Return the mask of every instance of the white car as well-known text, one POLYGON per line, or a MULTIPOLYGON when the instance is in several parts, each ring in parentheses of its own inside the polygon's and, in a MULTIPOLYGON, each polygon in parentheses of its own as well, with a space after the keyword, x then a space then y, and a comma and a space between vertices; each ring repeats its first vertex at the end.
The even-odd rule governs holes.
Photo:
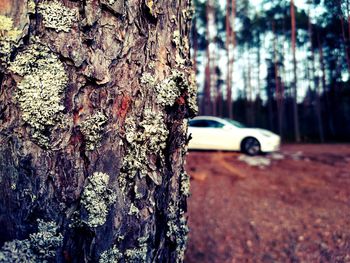
POLYGON ((207 116, 200 116, 194 118, 189 121, 189 133, 192 138, 189 143, 189 149, 223 150, 241 151, 250 155, 256 155, 262 152, 271 152, 279 150, 281 141, 280 136, 267 130, 255 128, 248 128, 238 122, 229 119, 207 116))

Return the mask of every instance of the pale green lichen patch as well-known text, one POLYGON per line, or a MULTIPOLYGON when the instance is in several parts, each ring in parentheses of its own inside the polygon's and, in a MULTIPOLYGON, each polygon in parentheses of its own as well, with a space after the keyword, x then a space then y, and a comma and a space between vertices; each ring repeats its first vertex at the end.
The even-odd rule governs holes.
POLYGON ((75 11, 71 9, 64 6, 61 2, 57 1, 46 1, 39 4, 39 9, 38 7, 39 13, 43 14, 43 18, 44 26, 47 28, 53 29, 57 32, 63 31, 64 32, 69 32, 77 16, 75 11))
POLYGON ((176 70, 172 72, 172 73, 169 77, 165 79, 156 86, 157 95, 158 103, 162 105, 163 106, 171 106, 175 103, 177 98, 182 94, 180 93, 187 91, 189 88, 189 82, 188 82, 186 74, 180 71, 176 70))
POLYGON ((188 91, 188 99, 187 97, 188 105, 189 109, 191 110, 193 114, 197 114, 198 112, 197 96, 198 92, 198 87, 196 81, 196 77, 194 72, 191 72, 190 74, 188 84, 189 82, 188 91))
POLYGON ((144 72, 140 79, 141 84, 145 84, 151 86, 151 87, 156 85, 156 80, 154 76, 153 74, 152 76, 152 74, 148 72, 144 72))
POLYGON ((119 262, 119 261, 123 256, 123 255, 120 251, 116 245, 113 246, 113 247, 103 252, 100 256, 99 263, 115 263, 119 262))
POLYGON ((30 235, 30 241, 32 249, 38 256, 38 258, 43 260, 55 257, 56 253, 56 249, 62 245, 63 237, 58 231, 58 227, 55 222, 45 222, 41 220, 38 220, 39 225, 38 228, 38 232, 30 235))
POLYGON ((82 196, 81 203, 88 213, 88 219, 86 223, 91 227, 97 227, 103 225, 106 221, 107 216, 109 211, 109 207, 115 202, 116 196, 111 189, 108 188, 109 179, 109 175, 101 172, 96 172, 88 178, 88 182, 84 189, 82 196))
POLYGON ((0 15, 0 65, 3 64, 7 64, 9 60, 10 55, 12 51, 17 45, 17 41, 21 34, 21 31, 17 29, 14 27, 12 18, 6 17, 7 16, 0 15))
POLYGON ((6 242, 0 251, 0 263, 37 262, 48 262, 53 260, 56 255, 56 251, 58 247, 62 246, 63 236, 58 232, 58 228, 55 222, 45 222, 41 220, 38 220, 38 232, 30 235, 29 239, 21 240, 14 240, 10 242, 6 242))
MULTIPOLYGON (((159 112, 154 112, 150 109, 146 109, 143 115, 143 119, 138 123, 137 118, 131 116, 125 120, 125 138, 127 142, 127 153, 124 158, 121 171, 130 178, 134 178, 137 173, 139 173, 141 177, 148 176, 157 184, 161 184, 161 178, 158 174, 157 160, 158 158, 162 161, 164 158, 163 151, 166 146, 166 141, 169 133, 164 123, 163 114, 159 112)), ((119 178, 123 179, 123 175, 119 178)))
MULTIPOLYGON (((186 61, 186 59, 185 59, 188 55, 188 53, 186 53, 185 46, 183 43, 185 38, 183 39, 179 30, 175 30, 173 33, 172 43, 173 43, 176 48, 176 51, 175 60, 179 66, 183 67, 185 65, 186 61)), ((188 44, 188 39, 187 41, 187 46, 188 44)), ((187 52, 189 50, 188 48, 187 52)), ((189 49, 189 46, 188 47, 189 49)))
POLYGON ((3 246, 0 251, 0 262, 3 263, 8 263, 27 262, 37 262, 37 257, 33 252, 31 249, 30 242, 29 240, 15 240, 10 242, 6 242, 3 246))
POLYGON ((34 0, 29 0, 27 1, 27 5, 28 13, 31 14, 35 14, 36 4, 34 0))
POLYGON ((176 100, 181 94, 180 86, 178 86, 178 85, 181 80, 182 79, 173 74, 168 78, 167 78, 160 83, 156 86, 157 95, 158 103, 163 106, 173 106, 176 100))
POLYGON ((62 119, 61 113, 64 109, 62 101, 63 97, 63 93, 68 81, 64 66, 55 54, 51 52, 49 48, 39 43, 35 43, 30 45, 27 49, 19 53, 11 64, 10 69, 14 72, 23 77, 17 88, 16 97, 19 104, 23 120, 33 128, 32 135, 35 140, 42 146, 49 146, 49 138, 44 134, 48 127, 52 127, 62 119))
POLYGON ((139 213, 139 209, 132 203, 130 207, 129 212, 128 214, 131 215, 138 215, 139 213))
POLYGON ((184 171, 180 176, 180 190, 183 195, 183 196, 188 197, 190 196, 190 178, 188 174, 184 171))
POLYGON ((147 261, 147 257, 148 251, 147 244, 148 236, 144 236, 146 237, 141 237, 137 239, 137 243, 135 247, 133 248, 126 249, 124 253, 122 253, 119 249, 117 245, 115 245, 111 248, 105 251, 101 254, 99 259, 99 263, 115 263, 119 262, 123 260, 122 262, 131 263, 146 263, 147 261))
POLYGON ((98 146, 101 141, 104 127, 107 122, 108 118, 101 112, 99 112, 89 117, 80 125, 80 129, 86 141, 86 149, 89 150, 93 150, 98 146))
POLYGON ((148 87, 154 87, 157 95, 157 103, 163 107, 168 106, 173 106, 178 98, 183 94, 186 94, 186 98, 188 103, 188 107, 194 115, 198 112, 197 99, 197 86, 195 76, 194 74, 184 71, 174 70, 170 76, 158 83, 152 74, 148 72, 144 72, 140 79, 141 84, 145 85, 148 87))
POLYGON ((131 249, 127 249, 125 252, 126 263, 136 263, 134 262, 142 263, 147 262, 147 254, 148 250, 147 247, 147 243, 148 237, 141 237, 139 238, 138 239, 138 246, 135 248, 131 249))
POLYGON ((179 30, 175 30, 173 33, 173 37, 172 41, 175 45, 176 46, 180 46, 181 44, 180 32, 179 30))
POLYGON ((178 215, 177 210, 178 212, 177 206, 174 204, 172 202, 168 208, 168 214, 169 216, 167 224, 168 229, 166 234, 169 239, 176 244, 176 248, 177 256, 176 262, 183 262, 187 245, 188 236, 189 230, 187 224, 187 220, 184 212, 180 210, 178 215))

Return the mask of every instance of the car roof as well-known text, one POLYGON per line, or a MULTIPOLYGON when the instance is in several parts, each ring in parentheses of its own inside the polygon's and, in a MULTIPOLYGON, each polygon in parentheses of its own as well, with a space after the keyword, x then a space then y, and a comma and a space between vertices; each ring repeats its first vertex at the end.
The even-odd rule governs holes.
POLYGON ((227 123, 228 122, 224 119, 219 117, 209 116, 197 116, 191 119, 192 120, 213 120, 215 121, 227 123))

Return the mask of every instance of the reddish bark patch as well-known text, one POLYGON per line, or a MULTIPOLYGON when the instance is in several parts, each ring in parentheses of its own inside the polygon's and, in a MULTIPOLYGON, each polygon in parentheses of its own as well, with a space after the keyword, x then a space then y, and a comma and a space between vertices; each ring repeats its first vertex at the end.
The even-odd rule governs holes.
POLYGON ((78 125, 80 118, 80 116, 83 111, 83 107, 81 107, 76 111, 74 112, 73 117, 74 124, 75 126, 78 125))
POLYGON ((0 13, 3 14, 8 13, 11 9, 11 5, 13 1, 11 0, 0 0, 0 13))
POLYGON ((83 135, 79 132, 75 132, 70 138, 70 145, 76 146, 81 142, 83 141, 83 135))
POLYGON ((127 95, 122 98, 120 105, 117 104, 119 104, 118 101, 115 102, 113 106, 114 110, 117 114, 117 117, 123 120, 124 120, 130 106, 131 98, 131 97, 127 95))
POLYGON ((180 105, 185 105, 186 103, 186 102, 185 98, 181 96, 182 97, 179 97, 176 101, 177 104, 180 105))

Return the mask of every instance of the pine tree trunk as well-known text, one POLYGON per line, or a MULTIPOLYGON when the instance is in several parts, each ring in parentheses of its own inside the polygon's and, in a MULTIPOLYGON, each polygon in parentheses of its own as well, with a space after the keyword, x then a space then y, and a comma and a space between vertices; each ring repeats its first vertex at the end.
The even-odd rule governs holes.
POLYGON ((322 143, 324 142, 324 131, 322 117, 322 113, 320 97, 320 87, 319 89, 320 82, 318 76, 316 76, 315 54, 313 42, 313 29, 311 20, 310 16, 310 12, 311 6, 308 11, 308 18, 309 16, 308 23, 308 31, 310 44, 311 56, 311 74, 314 85, 316 97, 315 112, 318 128, 319 138, 322 143))
POLYGON ((283 100, 283 96, 281 87, 280 74, 279 65, 279 61, 277 51, 277 37, 275 27, 275 21, 272 22, 273 33, 274 37, 273 38, 274 60, 275 82, 275 91, 277 107, 278 125, 278 129, 280 136, 282 136, 283 126, 283 117, 282 119, 283 114, 282 110, 283 100))
POLYGON ((294 128, 294 132, 295 140, 296 142, 300 142, 299 118, 298 109, 297 96, 298 98, 297 87, 297 71, 296 50, 296 26, 295 9, 294 0, 291 0, 290 3, 291 14, 292 44, 293 64, 293 74, 294 78, 293 83, 293 108, 294 128))
POLYGON ((230 82, 230 89, 228 89, 227 96, 227 106, 228 116, 231 120, 232 119, 234 118, 233 107, 232 95, 233 87, 233 80, 232 82, 233 77, 235 60, 236 39, 235 25, 236 17, 236 0, 232 0, 231 2, 232 14, 231 35, 232 33, 232 49, 231 56, 229 62, 230 65, 228 73, 230 76, 231 81, 230 82))
POLYGON ((232 117, 232 78, 231 61, 230 56, 231 58, 230 46, 231 48, 231 35, 232 31, 231 28, 231 24, 230 17, 231 19, 230 6, 230 0, 226 0, 226 16, 225 20, 226 24, 226 41, 225 46, 226 44, 227 63, 226 84, 226 111, 224 115, 228 117, 232 117))
POLYGON ((1 1, 0 30, 0 221, 0 262, 182 262, 186 245, 186 199, 189 190, 188 179, 183 167, 186 150, 187 130, 185 119, 196 112, 196 91, 189 54, 189 35, 192 10, 190 1, 143 0, 127 1, 116 0, 56 1, 9 1, 1 1))
POLYGON ((203 111, 200 113, 204 115, 208 115, 212 114, 212 89, 211 85, 212 83, 211 76, 212 78, 211 60, 211 53, 210 46, 212 39, 211 41, 210 28, 210 20, 211 14, 210 16, 212 6, 211 5, 211 1, 206 2, 206 41, 207 39, 206 54, 207 59, 206 63, 204 77, 204 92, 203 96, 202 105, 203 111))

